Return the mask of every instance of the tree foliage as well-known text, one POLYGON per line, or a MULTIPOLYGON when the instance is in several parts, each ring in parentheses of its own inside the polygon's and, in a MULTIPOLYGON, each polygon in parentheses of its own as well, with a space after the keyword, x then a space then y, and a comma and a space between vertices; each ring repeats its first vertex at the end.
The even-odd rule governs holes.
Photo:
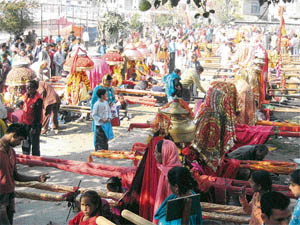
POLYGON ((240 19, 241 17, 241 8, 240 1, 238 0, 215 0, 214 3, 214 7, 216 11, 216 13, 215 15, 217 19, 223 23, 226 23, 236 19, 240 19))
POLYGON ((132 29, 136 31, 139 31, 143 26, 144 25, 140 22, 140 18, 139 14, 136 13, 132 15, 129 23, 129 27, 132 29))
POLYGON ((127 30, 128 24, 125 20, 124 16, 116 12, 108 12, 104 15, 103 28, 104 32, 110 36, 113 40, 113 42, 116 42, 119 37, 120 32, 123 32, 127 30))
POLYGON ((159 14, 161 15, 157 15, 155 18, 155 24, 162 27, 172 26, 173 24, 173 17, 172 15, 164 14, 159 14))
POLYGON ((33 22, 31 10, 32 8, 37 7, 36 3, 32 1, 21 0, 19 1, 1 1, 0 4, 0 30, 8 32, 10 34, 17 36, 23 33, 33 22))

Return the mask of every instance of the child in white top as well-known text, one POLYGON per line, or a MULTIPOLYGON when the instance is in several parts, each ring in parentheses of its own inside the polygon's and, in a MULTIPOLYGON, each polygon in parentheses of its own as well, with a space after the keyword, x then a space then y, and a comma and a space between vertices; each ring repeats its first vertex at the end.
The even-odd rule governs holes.
POLYGON ((107 101, 107 93, 105 89, 98 89, 97 91, 97 95, 99 99, 94 105, 92 114, 96 129, 95 128, 95 133, 96 141, 95 150, 107 150, 108 148, 108 140, 112 139, 113 137, 111 122, 112 117, 110 108, 107 101))

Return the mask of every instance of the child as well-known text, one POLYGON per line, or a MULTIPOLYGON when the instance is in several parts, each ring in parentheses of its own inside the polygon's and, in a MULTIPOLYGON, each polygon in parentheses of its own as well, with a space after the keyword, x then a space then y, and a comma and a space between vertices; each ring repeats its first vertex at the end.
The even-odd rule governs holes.
POLYGON ((119 193, 123 193, 124 191, 122 187, 122 179, 118 177, 112 177, 108 179, 106 183, 106 187, 108 191, 113 192, 119 193))
POLYGON ((103 216, 107 218, 107 219, 111 219, 112 217, 109 205, 107 201, 101 199, 99 195, 94 191, 90 190, 85 192, 81 195, 80 200, 81 212, 78 213, 74 218, 69 221, 69 225, 97 225, 96 220, 98 216, 103 216))
POLYGON ((289 188, 293 194, 294 196, 298 198, 297 203, 294 209, 293 213, 292 218, 289 224, 291 225, 295 225, 300 224, 300 169, 296 169, 298 170, 294 170, 290 177, 290 183, 289 188))
POLYGON ((263 222, 261 216, 260 199, 263 194, 271 191, 272 189, 272 181, 269 173, 265 171, 257 171, 253 172, 249 180, 250 186, 253 188, 254 192, 252 199, 248 204, 248 202, 246 198, 245 187, 242 188, 242 191, 239 199, 241 204, 243 208, 246 213, 251 214, 250 223, 248 224, 253 225, 259 225, 263 224, 263 222))
POLYGON ((103 150, 101 149, 107 150, 108 148, 108 140, 112 139, 114 137, 111 124, 112 115, 107 100, 107 94, 106 90, 101 88, 97 90, 97 95, 99 99, 95 104, 93 108, 92 115, 94 120, 95 126, 95 135, 96 139, 95 150, 103 150))
POLYGON ((86 191, 85 193, 81 195, 80 200, 81 212, 78 213, 74 218, 69 221, 69 225, 83 225, 87 224, 92 225, 96 225, 96 220, 98 216, 102 216, 102 203, 101 199, 97 193, 98 192, 92 191, 86 191))
MULTIPOLYGON (((112 192, 120 193, 124 193, 125 191, 122 186, 122 182, 121 178, 117 177, 112 177, 107 180, 106 185, 107 191, 112 192)), ((121 219, 121 209, 117 206, 115 206, 111 208, 111 212, 117 217, 115 218, 121 219)))
POLYGON ((125 96, 121 93, 120 95, 119 93, 118 99, 120 103, 120 110, 125 110, 122 112, 124 112, 121 118, 120 119, 120 120, 124 120, 122 119, 127 118, 129 120, 131 119, 131 115, 129 114, 128 113, 128 104, 124 97, 125 96))

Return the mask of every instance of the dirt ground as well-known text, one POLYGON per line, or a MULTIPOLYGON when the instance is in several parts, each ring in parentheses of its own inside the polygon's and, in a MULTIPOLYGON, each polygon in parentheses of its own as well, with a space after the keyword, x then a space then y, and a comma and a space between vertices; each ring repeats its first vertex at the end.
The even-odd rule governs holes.
MULTIPOLYGON (((85 121, 80 123, 72 122, 62 125, 59 134, 55 135, 51 133, 41 137, 41 156, 82 161, 87 162, 89 154, 93 149, 93 135, 91 131, 92 121, 85 121)), ((59 225, 68 224, 66 220, 68 212, 67 202, 49 202, 24 199, 16 199, 16 213, 14 219, 14 225, 47 225, 50 221, 55 225, 59 225)), ((150 131, 145 129, 135 129, 129 133, 127 130, 130 122, 145 122, 153 118, 158 109, 144 106, 132 106, 129 112, 133 114, 133 118, 129 121, 123 120, 120 127, 114 128, 115 138, 108 143, 111 150, 130 150, 133 143, 138 142, 143 142, 145 143, 150 131)), ((90 188, 105 189, 105 182, 107 178, 87 176, 68 172, 52 168, 44 167, 31 167, 18 165, 19 171, 29 175, 36 175, 47 171, 51 177, 47 183, 76 186, 81 179, 81 187, 90 188)), ((268 154, 267 159, 273 159, 285 161, 289 161, 300 156, 299 151, 299 139, 293 138, 273 138, 268 141, 267 145, 278 148, 268 154)), ((123 166, 134 166, 130 160, 117 160, 94 158, 95 163, 123 166)), ((17 190, 24 190, 32 192, 39 192, 48 193, 45 191, 39 191, 35 189, 17 187, 17 190)), ((288 180, 286 176, 281 176, 277 183, 287 183, 288 180)), ((17 153, 21 153, 21 148, 16 148, 17 153)), ((75 213, 71 212, 70 218, 74 217, 75 213)), ((205 224, 215 224, 212 221, 205 224)))

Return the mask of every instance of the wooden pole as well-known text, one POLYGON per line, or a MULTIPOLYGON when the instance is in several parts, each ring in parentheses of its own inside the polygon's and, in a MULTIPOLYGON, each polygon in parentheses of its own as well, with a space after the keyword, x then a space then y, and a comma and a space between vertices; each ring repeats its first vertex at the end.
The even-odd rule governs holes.
MULTIPOLYGON (((74 187, 70 186, 60 185, 46 183, 34 182, 20 182, 16 181, 16 186, 19 187, 28 187, 33 188, 50 191, 55 192, 65 193, 66 192, 72 192, 74 191, 74 187)), ((107 198, 112 199, 119 200, 121 199, 123 195, 122 193, 108 192, 100 190, 95 190, 99 195, 102 198, 107 198)), ((88 190, 91 190, 88 188, 81 188, 78 190, 82 193, 88 190)))
POLYGON ((207 217, 209 218, 207 219, 214 220, 230 222, 245 224, 249 224, 250 218, 251 217, 245 217, 229 215, 222 214, 211 212, 202 212, 202 216, 207 217))
POLYGON ((225 214, 242 215, 248 215, 243 209, 242 207, 236 206, 225 205, 210 203, 205 202, 201 202, 201 205, 202 211, 209 212, 221 213, 225 214))
POLYGON ((153 225, 155 224, 151 222, 128 210, 124 210, 121 212, 121 216, 131 222, 137 225, 153 225))
POLYGON ((23 192, 25 191, 15 191, 16 197, 19 198, 25 198, 34 200, 51 201, 63 201, 67 200, 61 195, 58 195, 43 193, 23 192))
POLYGON ((114 223, 102 216, 98 216, 100 217, 97 217, 96 222, 97 225, 117 225, 114 223))

